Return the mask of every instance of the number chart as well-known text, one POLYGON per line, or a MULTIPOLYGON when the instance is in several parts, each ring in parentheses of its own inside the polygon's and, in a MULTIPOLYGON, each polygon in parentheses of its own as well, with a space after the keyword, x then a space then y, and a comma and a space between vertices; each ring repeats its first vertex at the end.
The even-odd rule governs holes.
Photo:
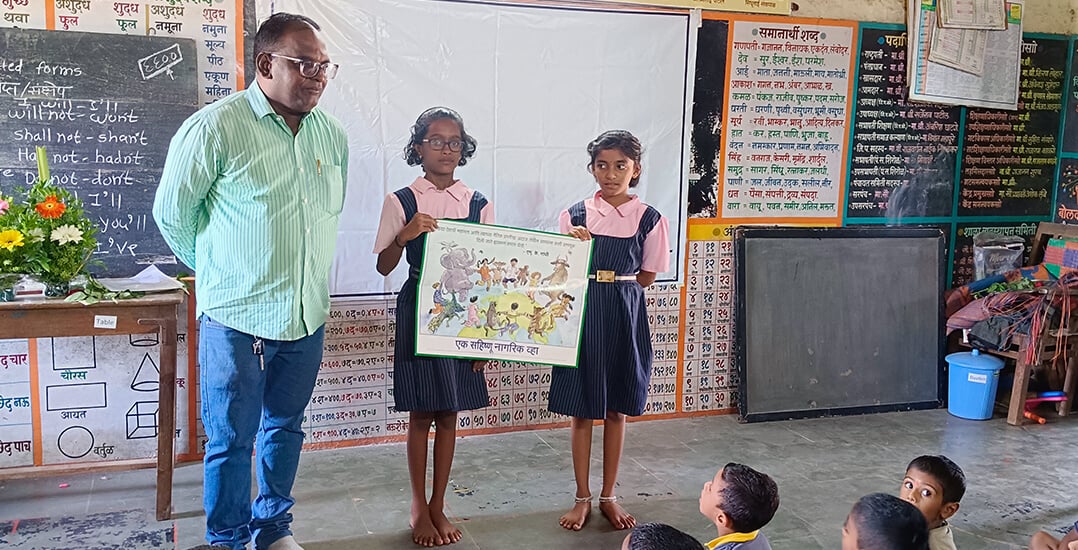
MULTIPOLYGON (((327 323, 323 362, 304 423, 309 448, 335 447, 400 440, 406 434, 407 414, 395 410, 393 396, 393 360, 395 301, 377 298, 335 300, 327 323)), ((466 434, 487 433, 563 425, 570 419, 547 410, 552 372, 553 366, 519 362, 493 361, 484 370, 490 400, 485 408, 461 412, 458 417, 458 430, 466 434)), ((653 369, 644 418, 669 417, 689 409, 678 406, 681 347, 680 339, 683 299, 681 287, 671 284, 654 286, 646 291, 646 297, 653 344, 653 369)), ((707 401, 709 406, 691 410, 714 411, 724 408, 711 405, 718 399, 713 391, 702 394, 694 389, 691 393, 694 400, 707 401)), ((709 388, 715 385, 713 379, 703 383, 709 388)), ((724 394, 720 402, 729 400, 724 394)))
POLYGON ((733 316, 733 240, 690 241, 686 277, 684 324, 684 357, 681 380, 681 409, 685 412, 721 411, 728 412, 736 405, 736 369, 732 368, 733 316))

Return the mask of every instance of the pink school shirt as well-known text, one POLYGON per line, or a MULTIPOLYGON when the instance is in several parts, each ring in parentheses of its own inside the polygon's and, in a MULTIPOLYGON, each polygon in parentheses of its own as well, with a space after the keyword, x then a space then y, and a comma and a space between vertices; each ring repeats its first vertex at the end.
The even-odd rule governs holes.
MULTIPOLYGON (((586 210, 587 228, 592 234, 623 238, 635 235, 647 206, 635 194, 630 201, 618 207, 614 207, 601 197, 601 192, 597 192, 593 197, 583 200, 586 210)), ((657 273, 669 271, 668 219, 662 215, 659 221, 645 238, 642 253, 641 270, 657 273)), ((559 220, 560 233, 568 233, 572 226, 570 214, 567 209, 562 211, 559 220)))
MULTIPOLYGON (((439 190, 434 184, 420 176, 409 187, 415 195, 418 212, 427 214, 437 219, 462 219, 468 216, 472 197, 475 191, 469 188, 461 181, 457 180, 445 190, 439 190)), ((377 254, 389 247, 406 223, 403 207, 394 193, 389 193, 384 201, 373 252, 377 254)), ((485 224, 494 223, 493 205, 489 200, 480 213, 480 221, 485 224)))

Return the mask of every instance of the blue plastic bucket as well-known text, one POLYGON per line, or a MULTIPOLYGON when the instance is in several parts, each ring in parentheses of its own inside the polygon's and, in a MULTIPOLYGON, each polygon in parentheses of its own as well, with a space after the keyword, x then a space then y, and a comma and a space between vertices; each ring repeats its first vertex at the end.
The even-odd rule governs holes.
POLYGON ((976 349, 971 352, 963 352, 950 354, 945 358, 949 365, 948 390, 948 412, 957 417, 973 420, 986 420, 992 417, 995 399, 999 381, 999 373, 1005 363, 995 356, 983 355, 976 349))

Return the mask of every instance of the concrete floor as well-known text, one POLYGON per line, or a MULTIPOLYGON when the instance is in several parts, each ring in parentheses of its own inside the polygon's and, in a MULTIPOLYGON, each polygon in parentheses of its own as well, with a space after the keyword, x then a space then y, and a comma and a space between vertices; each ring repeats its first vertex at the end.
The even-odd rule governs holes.
MULTIPOLYGON (((1054 419, 1046 426, 1009 427, 1000 419, 982 422, 959 420, 940 410, 741 425, 731 416, 630 423, 619 490, 624 506, 640 520, 671 523, 705 541, 715 534, 696 509, 701 486, 727 461, 743 462, 773 476, 780 486, 781 504, 777 516, 765 529, 775 549, 839 548, 841 524, 855 499, 875 491, 897 492, 907 461, 919 454, 944 453, 965 469, 969 489, 953 522, 958 547, 965 549, 1021 549, 1036 529, 1061 530, 1078 518, 1078 475, 1074 475, 1078 446, 1078 417, 1054 419)), ((459 442, 448 500, 449 514, 465 533, 457 548, 506 549, 510 548, 617 549, 625 532, 614 531, 596 510, 583 532, 570 533, 557 526, 558 516, 572 504, 573 488, 568 428, 465 438, 459 442)), ((415 548, 408 533, 409 490, 403 443, 304 454, 297 483, 294 531, 307 550, 415 548)), ((15 519, 74 517, 138 509, 145 531, 168 529, 172 524, 153 522, 153 484, 150 470, 109 474, 0 482, 0 548, 75 548, 61 536, 39 538, 12 532, 15 519)), ((138 548, 187 548, 200 544, 204 527, 201 506, 201 466, 196 464, 178 468, 175 478, 175 543, 138 548)), ((103 535, 94 548, 124 548, 116 532, 103 535)), ((594 460, 592 487, 597 494, 600 461, 594 460)))

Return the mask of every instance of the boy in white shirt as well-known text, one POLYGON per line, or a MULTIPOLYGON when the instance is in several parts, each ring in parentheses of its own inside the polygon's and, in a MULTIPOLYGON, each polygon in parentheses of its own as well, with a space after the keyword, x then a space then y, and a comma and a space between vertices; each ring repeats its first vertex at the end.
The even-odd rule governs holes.
POLYGON ((925 516, 929 530, 929 550, 956 550, 953 534, 947 522, 959 509, 959 503, 965 491, 965 477, 960 467, 945 456, 922 455, 916 458, 909 464, 900 490, 900 497, 916 506, 925 516))

